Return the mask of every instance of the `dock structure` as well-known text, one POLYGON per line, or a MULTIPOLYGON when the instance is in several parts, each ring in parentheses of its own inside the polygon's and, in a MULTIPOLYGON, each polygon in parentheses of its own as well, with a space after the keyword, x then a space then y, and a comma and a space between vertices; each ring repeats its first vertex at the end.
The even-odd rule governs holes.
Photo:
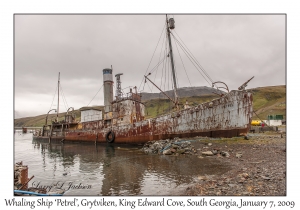
POLYGON ((34 133, 42 130, 42 127, 14 127, 14 132, 18 131, 22 131, 23 134, 24 132, 24 134, 29 132, 30 133, 34 133))

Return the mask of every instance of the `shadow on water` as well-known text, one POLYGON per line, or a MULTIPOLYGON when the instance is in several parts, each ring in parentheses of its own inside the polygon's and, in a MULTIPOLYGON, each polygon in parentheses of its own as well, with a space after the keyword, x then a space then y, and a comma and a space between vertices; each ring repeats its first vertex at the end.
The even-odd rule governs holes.
POLYGON ((28 165, 30 171, 32 166, 35 174, 42 182, 71 182, 75 185, 90 185, 90 189, 80 189, 72 188, 67 191, 65 195, 180 195, 187 186, 195 182, 198 176, 217 174, 221 174, 229 170, 229 166, 223 164, 215 159, 208 158, 200 159, 194 155, 167 156, 163 155, 149 155, 145 154, 140 150, 141 146, 128 145, 94 144, 73 143, 55 144, 41 143, 32 141, 32 146, 31 150, 25 150, 33 156, 36 156, 33 166, 28 165))

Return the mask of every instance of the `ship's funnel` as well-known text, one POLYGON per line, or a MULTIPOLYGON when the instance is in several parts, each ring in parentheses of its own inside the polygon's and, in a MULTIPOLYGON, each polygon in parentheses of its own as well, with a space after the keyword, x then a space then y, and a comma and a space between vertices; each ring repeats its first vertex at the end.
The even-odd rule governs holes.
POLYGON ((112 69, 108 68, 104 68, 106 69, 103 69, 103 74, 104 98, 104 104, 105 108, 104 109, 105 113, 113 111, 112 110, 111 102, 113 101, 113 84, 112 69))

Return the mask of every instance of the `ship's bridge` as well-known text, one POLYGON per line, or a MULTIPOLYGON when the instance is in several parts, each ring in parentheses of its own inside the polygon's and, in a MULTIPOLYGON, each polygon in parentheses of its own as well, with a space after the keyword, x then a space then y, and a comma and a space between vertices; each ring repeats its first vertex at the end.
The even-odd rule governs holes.
POLYGON ((141 95, 137 93, 129 92, 126 97, 119 98, 115 100, 112 102, 113 118, 113 124, 123 125, 128 124, 134 123, 138 121, 144 120, 145 114, 145 106, 141 101, 141 95))

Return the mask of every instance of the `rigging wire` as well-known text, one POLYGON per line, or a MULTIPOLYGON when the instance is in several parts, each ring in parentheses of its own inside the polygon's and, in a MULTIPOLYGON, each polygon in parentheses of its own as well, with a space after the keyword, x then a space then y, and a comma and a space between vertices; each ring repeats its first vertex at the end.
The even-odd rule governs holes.
MULTIPOLYGON (((181 88, 180 87, 179 80, 178 80, 176 68, 175 61, 173 61, 174 68, 175 78, 177 85, 177 89, 181 88)), ((177 96, 179 97, 178 94, 177 96)), ((174 58, 174 55, 173 56, 174 58)))
POLYGON ((149 82, 146 82, 148 86, 151 91, 152 93, 152 91, 148 83, 149 82))
POLYGON ((102 85, 95 95, 92 99, 87 106, 89 106, 89 105, 93 100, 102 88, 104 86, 102 85))
MULTIPOLYGON (((186 48, 189 53, 190 55, 191 53, 191 57, 193 57, 195 61, 199 66, 208 78, 213 82, 213 81, 209 75, 206 71, 198 61, 185 44, 175 30, 174 31, 180 40, 186 48)), ((172 33, 172 35, 174 38, 175 40, 175 37, 172 33)))
POLYGON ((144 78, 145 82, 144 83, 143 88, 140 92, 144 91, 145 86, 146 82, 146 78, 144 78))
MULTIPOLYGON (((164 70, 164 76, 165 74, 164 79, 165 79, 164 82, 164 92, 166 92, 166 85, 167 71, 167 62, 166 62, 164 70)), ((164 107, 165 102, 163 100, 162 112, 164 112, 164 109, 165 105, 164 107)), ((163 96, 164 98, 166 97, 164 96, 163 96)))
MULTIPOLYGON (((163 86, 162 82, 163 83, 164 74, 164 70, 166 69, 167 62, 168 64, 167 60, 165 60, 162 66, 161 72, 162 72, 161 76, 160 85, 160 89, 164 91, 165 91, 165 89, 163 90, 162 86, 163 86)), ((159 96, 159 98, 157 112, 157 116, 159 113, 160 108, 161 110, 161 97, 165 97, 163 96, 162 95, 160 91, 159 96)), ((166 74, 165 77, 166 79, 166 74)), ((166 53, 166 50, 165 51, 166 53)))
POLYGON ((67 111, 69 106, 68 105, 67 101, 64 94, 61 84, 60 82, 60 88, 62 92, 62 94, 63 98, 62 96, 63 100, 66 110, 67 111))
POLYGON ((160 101, 161 94, 160 92, 158 96, 159 96, 158 104, 156 112, 157 117, 158 116, 160 107, 161 99, 160 101))
POLYGON ((162 66, 161 73, 160 86, 159 85, 160 89, 162 89, 163 73, 164 66, 166 62, 164 62, 162 66))
POLYGON ((185 49, 186 48, 182 48, 184 47, 179 43, 177 39, 175 39, 176 41, 179 45, 183 51, 184 53, 185 51, 185 53, 191 62, 202 76, 208 83, 208 84, 212 84, 210 83, 209 83, 207 79, 201 72, 200 70, 199 72, 199 70, 195 64, 192 60, 193 60, 185 49))
POLYGON ((177 50, 182 63, 184 69, 187 77, 190 85, 194 94, 195 96, 196 94, 194 88, 192 88, 192 85, 189 78, 184 64, 180 53, 177 45, 175 41, 175 45, 177 50))
MULTIPOLYGON (((164 48, 163 46, 165 45, 166 41, 166 35, 165 37, 162 44, 160 53, 159 57, 159 61, 160 60, 162 52, 164 48)), ((156 69, 156 71, 155 69, 156 73, 155 72, 154 82, 153 80, 154 84, 156 79, 157 74, 157 70, 156 72, 157 68, 158 70, 158 65, 156 69)), ((152 90, 150 91, 152 91, 154 87, 152 85, 152 90)), ((164 60, 163 61, 164 63, 164 60)))
MULTIPOLYGON (((172 33, 172 35, 174 39, 178 44, 183 51, 189 58, 192 63, 194 62, 201 70, 207 77, 207 80, 208 78, 211 82, 212 80, 202 67, 199 66, 199 65, 193 56, 192 53, 188 52, 189 51, 185 48, 184 47, 174 35, 172 33)), ((197 68, 195 65, 194 66, 197 68)))
MULTIPOLYGON (((174 89, 174 85, 173 76, 170 76, 171 77, 171 83, 172 91, 174 89)), ((170 75, 172 74, 172 69, 170 67, 170 75)), ((169 65, 171 65, 170 63, 169 65)), ((175 95, 174 96, 175 98, 175 95)))
MULTIPOLYGON (((154 54, 160 41, 162 35, 165 27, 166 23, 165 23, 162 31, 158 42, 154 51, 152 57, 146 70, 145 75, 146 75, 150 65, 154 56, 154 54)), ((142 80, 138 90, 140 90, 141 85, 143 81, 143 78, 142 80)))
MULTIPOLYGON (((175 42, 176 46, 178 52, 184 69, 190 85, 192 87, 192 85, 186 69, 181 55, 179 51, 178 45, 186 55, 196 69, 207 82, 210 86, 212 82, 213 84, 213 80, 197 60, 185 44, 181 39, 175 30, 174 30, 179 39, 181 40, 182 44, 180 42, 174 35, 172 32, 170 32, 175 42), (210 79, 211 83, 208 81, 210 79)), ((157 76, 158 68, 161 64, 162 66, 162 71, 160 85, 161 90, 162 88, 163 77, 165 74, 164 87, 164 92, 166 89, 166 77, 170 75, 171 74, 167 74, 170 64, 166 64, 169 56, 170 50, 168 51, 167 43, 166 38, 167 40, 167 32, 164 41, 163 39, 162 46, 165 44, 165 56, 160 60, 163 47, 161 48, 159 58, 159 62, 149 71, 148 72, 151 63, 154 57, 153 53, 151 60, 145 73, 149 72, 149 74, 155 72, 155 77, 153 81, 155 82, 157 76)), ((178 87, 176 88, 179 88, 178 74, 176 71, 176 67, 174 62, 174 67, 175 73, 174 71, 175 80, 177 81, 178 87)), ((159 44, 163 33, 161 33, 159 40, 157 44, 154 52, 157 50, 159 44)), ((172 83, 172 89, 175 89, 174 84, 173 77, 171 77, 172 83)), ((147 84, 152 93, 154 88, 152 85, 152 90, 148 83, 147 84)), ((192 88, 192 90, 195 95, 195 90, 192 88)), ((145 84, 144 84, 143 89, 144 91, 145 85, 145 84)), ((140 83, 139 90, 140 90, 141 85, 140 83)), ((168 89, 169 87, 169 83, 168 84, 168 89)), ((164 28, 166 25, 165 23, 164 28)), ((174 14, 173 17, 174 19, 174 14)))
MULTIPOLYGON (((170 90, 170 87, 169 89, 170 86, 169 87, 170 82, 170 73, 171 75, 170 68, 170 63, 169 61, 167 65, 168 73, 168 90, 170 90)), ((171 111, 171 101, 169 101, 168 105, 169 103, 169 107, 168 111, 171 111)))
MULTIPOLYGON (((165 72, 165 76, 164 79, 165 77, 164 86, 164 91, 166 91, 166 84, 167 72, 166 73, 167 67, 166 68, 167 65, 165 63, 165 69, 164 67, 165 72)), ((167 63, 167 62, 166 61, 166 63, 167 63)))
MULTIPOLYGON (((164 62, 162 66, 162 70, 161 68, 162 73, 161 80, 160 89, 162 89, 163 76, 164 70, 166 67, 166 65, 168 61, 167 62, 168 58, 168 55, 167 58, 164 62)), ((167 43, 165 43, 165 55, 167 51, 167 43)))
POLYGON ((191 52, 181 39, 175 30, 174 30, 176 34, 186 48, 186 50, 174 35, 172 32, 171 35, 173 36, 174 40, 176 40, 181 47, 184 48, 187 53, 203 72, 211 82, 213 82, 212 78, 209 75, 197 60, 193 55, 191 52))
POLYGON ((160 60, 159 63, 148 73, 152 73, 151 74, 159 68, 157 67, 161 65, 161 63, 163 63, 166 58, 166 56, 160 60))
POLYGON ((170 80, 169 82, 170 70, 170 63, 168 62, 167 66, 168 72, 167 77, 168 77, 167 81, 168 79, 168 87, 167 85, 168 90, 170 90, 169 85, 170 80))
MULTIPOLYGON (((182 40, 176 31, 177 30, 173 30, 176 34, 179 39, 179 40, 176 38, 172 32, 170 32, 175 42, 178 53, 179 52, 177 44, 178 44, 183 51, 191 62, 195 67, 196 69, 207 82, 210 86, 213 82, 213 81, 209 74, 206 71, 201 65, 186 45, 182 40)), ((155 75, 154 82, 156 79, 158 67, 162 64, 166 61, 166 56, 164 56, 153 69, 149 71, 149 73, 153 73, 155 70, 155 75)), ((151 63, 153 59, 155 51, 157 50, 158 44, 159 44, 165 27, 166 27, 166 23, 165 22, 163 29, 156 47, 149 64, 145 73, 145 75, 148 71, 151 63)), ((177 81, 178 87, 179 89, 179 83, 177 73, 175 70, 175 80, 177 81)), ((192 88, 192 86, 185 67, 184 64, 183 65, 190 84, 192 88)), ((162 45, 163 46, 164 43, 166 43, 166 38, 165 38, 162 45)), ((153 86, 152 89, 148 86, 152 93, 153 90, 153 86)), ((161 57, 162 48, 161 49, 161 50, 159 58, 161 57)), ((182 62, 183 63, 180 53, 179 54, 180 58, 182 62)), ((176 69, 175 63, 174 65, 174 69, 176 69)), ((139 90, 140 90, 141 85, 140 83, 139 90)), ((143 87, 144 89, 145 85, 145 83, 143 87)), ((142 80, 141 84, 144 81, 142 80)), ((174 15, 172 15, 173 17, 174 19, 174 15)))
POLYGON ((57 85, 56 88, 53 98, 51 105, 49 109, 50 111, 53 105, 54 99, 56 95, 57 89, 57 85))

